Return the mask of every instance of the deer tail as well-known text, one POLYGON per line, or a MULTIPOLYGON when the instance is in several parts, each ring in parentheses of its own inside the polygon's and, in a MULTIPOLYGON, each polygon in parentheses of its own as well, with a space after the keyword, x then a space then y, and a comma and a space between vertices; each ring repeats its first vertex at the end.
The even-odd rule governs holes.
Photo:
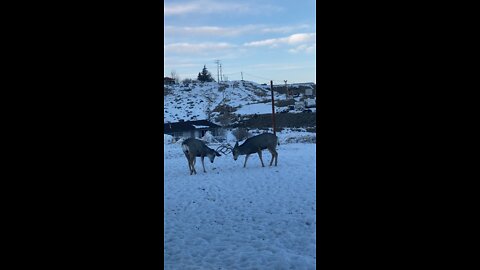
POLYGON ((188 145, 184 144, 182 144, 182 149, 185 154, 188 154, 189 150, 188 145))

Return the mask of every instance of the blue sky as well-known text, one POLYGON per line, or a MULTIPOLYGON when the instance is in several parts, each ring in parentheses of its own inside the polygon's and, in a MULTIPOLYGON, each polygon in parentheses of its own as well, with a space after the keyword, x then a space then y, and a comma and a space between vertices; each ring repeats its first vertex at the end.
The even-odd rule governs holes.
POLYGON ((274 79, 274 84, 283 84, 286 79, 289 83, 316 82, 316 7, 315 0, 250 0, 236 1, 226 0, 222 1, 210 0, 164 0, 164 76, 170 76, 171 72, 175 71, 181 79, 190 78, 195 79, 205 64, 215 79, 217 79, 217 65, 213 62, 217 59, 221 61, 223 73, 229 80, 239 80, 243 71, 243 79, 265 84, 274 79))

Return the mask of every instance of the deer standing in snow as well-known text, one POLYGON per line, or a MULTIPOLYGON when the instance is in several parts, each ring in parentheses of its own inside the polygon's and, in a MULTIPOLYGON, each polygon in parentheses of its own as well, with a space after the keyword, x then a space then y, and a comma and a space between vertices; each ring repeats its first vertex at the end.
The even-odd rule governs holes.
POLYGON ((201 157, 202 164, 204 172, 206 172, 204 164, 204 157, 207 156, 210 160, 212 164, 216 156, 222 156, 218 152, 208 147, 203 141, 194 138, 190 138, 182 142, 182 149, 187 159, 190 171, 190 175, 196 174, 196 170, 195 170, 194 166, 196 162, 196 157, 201 157))
POLYGON ((262 150, 268 149, 272 155, 272 159, 270 163, 271 167, 274 159, 275 159, 275 166, 277 166, 278 154, 276 150, 277 143, 279 145, 278 141, 278 137, 273 134, 269 133, 265 133, 250 138, 246 140, 243 144, 239 146, 238 141, 237 142, 232 150, 234 160, 237 160, 238 156, 242 155, 246 155, 244 165, 246 168, 246 163, 249 155, 254 153, 258 153, 262 166, 265 167, 263 162, 262 155, 262 150))

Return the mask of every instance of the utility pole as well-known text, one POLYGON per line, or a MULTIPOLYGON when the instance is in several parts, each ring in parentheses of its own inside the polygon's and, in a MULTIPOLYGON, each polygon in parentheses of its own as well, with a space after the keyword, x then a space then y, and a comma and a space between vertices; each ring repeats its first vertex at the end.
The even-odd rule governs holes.
POLYGON ((243 82, 243 72, 241 72, 241 79, 243 82))
POLYGON ((287 80, 284 80, 285 84, 286 94, 287 100, 289 96, 289 95, 287 83, 287 80))
POLYGON ((276 134, 275 116, 274 99, 273 86, 273 82, 272 80, 270 81, 271 85, 271 90, 272 106, 272 116, 273 132, 275 136, 276 134))
POLYGON ((217 65, 217 82, 220 82, 219 71, 219 66, 220 60, 216 60, 214 61, 217 65))
POLYGON ((220 64, 220 78, 223 83, 222 67, 221 62, 220 64))

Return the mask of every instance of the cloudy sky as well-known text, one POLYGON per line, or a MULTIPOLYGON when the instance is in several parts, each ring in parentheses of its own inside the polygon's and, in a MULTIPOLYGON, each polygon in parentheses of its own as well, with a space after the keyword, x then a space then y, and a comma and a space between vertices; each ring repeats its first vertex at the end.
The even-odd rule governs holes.
POLYGON ((239 80, 243 71, 243 79, 262 83, 266 83, 273 79, 275 84, 284 84, 283 80, 288 80, 288 83, 303 82, 316 82, 316 27, 315 0, 245 0, 241 1, 223 0, 164 0, 164 75, 169 77, 173 70, 179 75, 180 79, 190 78, 195 79, 205 64, 216 80, 217 78, 217 66, 214 61, 219 59, 222 65, 223 74, 230 80, 239 80))

